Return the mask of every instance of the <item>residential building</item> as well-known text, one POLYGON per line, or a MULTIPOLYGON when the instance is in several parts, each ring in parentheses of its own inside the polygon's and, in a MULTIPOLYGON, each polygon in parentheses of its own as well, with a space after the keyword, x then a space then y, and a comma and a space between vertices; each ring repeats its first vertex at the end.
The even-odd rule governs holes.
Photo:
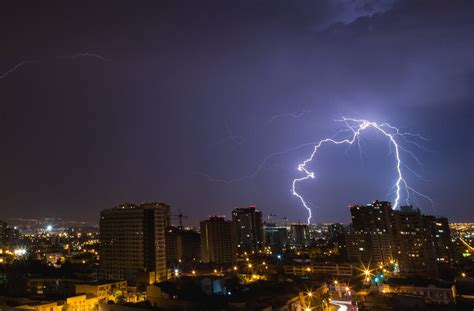
POLYGON ((185 229, 181 227, 175 227, 171 226, 167 228, 165 236, 166 236, 166 256, 168 264, 179 262, 186 262, 199 261, 201 258, 201 241, 200 234, 193 230, 185 229))
POLYGON ((102 210, 100 220, 100 240, 101 244, 100 259, 100 274, 102 279, 111 280, 126 280, 133 283, 140 282, 153 282, 163 280, 167 274, 165 247, 165 228, 169 226, 170 220, 170 209, 167 204, 156 203, 143 203, 139 205, 126 203, 114 208, 102 210))
POLYGON ((201 255, 202 261, 206 263, 210 262, 219 263, 228 263, 232 262, 234 253, 232 245, 233 245, 231 236, 232 224, 230 221, 226 221, 224 216, 211 216, 208 220, 201 221, 200 225, 201 243, 201 255))
POLYGON ((256 205, 252 205, 247 208, 237 208, 232 211, 232 217, 233 231, 235 239, 235 246, 238 253, 257 251, 263 248, 263 230, 262 213, 256 209, 256 205))

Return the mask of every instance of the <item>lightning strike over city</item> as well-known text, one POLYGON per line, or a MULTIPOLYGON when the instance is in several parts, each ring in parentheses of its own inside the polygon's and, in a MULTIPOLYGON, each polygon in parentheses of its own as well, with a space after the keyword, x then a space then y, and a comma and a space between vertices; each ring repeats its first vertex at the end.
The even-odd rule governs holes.
POLYGON ((343 117, 337 122, 343 122, 347 128, 352 132, 351 136, 345 139, 337 140, 331 138, 327 138, 320 141, 315 145, 312 152, 308 158, 298 165, 297 170, 304 173, 304 176, 293 180, 292 184, 291 193, 298 198, 301 203, 308 213, 307 223, 310 224, 312 217, 312 211, 309 205, 301 194, 297 192, 297 184, 306 180, 315 178, 315 172, 307 168, 307 165, 312 162, 321 147, 328 144, 339 145, 347 144, 351 145, 358 142, 360 135, 366 130, 371 128, 376 130, 386 138, 394 149, 395 167, 397 174, 393 187, 395 190, 395 194, 393 208, 395 209, 399 206, 401 198, 401 191, 404 190, 406 197, 406 203, 410 204, 410 196, 414 194, 419 196, 429 201, 433 207, 433 201, 426 195, 421 193, 410 187, 404 176, 403 167, 407 167, 402 161, 401 151, 404 151, 417 161, 417 163, 421 163, 418 159, 412 152, 401 146, 399 141, 397 141, 397 137, 401 137, 406 140, 406 136, 413 136, 425 140, 421 135, 409 133, 403 133, 397 128, 387 123, 379 124, 375 122, 361 119, 343 117))
POLYGON ((474 310, 474 105, 474 0, 348 0, 60 1, 1 1, 0 107, 0 310, 154 311, 159 310, 294 310, 315 311, 400 310, 474 310))

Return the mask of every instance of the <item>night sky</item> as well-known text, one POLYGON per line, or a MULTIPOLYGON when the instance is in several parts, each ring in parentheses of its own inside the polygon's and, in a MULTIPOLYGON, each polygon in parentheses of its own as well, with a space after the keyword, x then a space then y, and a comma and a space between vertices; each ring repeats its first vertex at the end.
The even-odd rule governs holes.
MULTIPOLYGON (((295 167, 311 153, 310 145, 269 158, 252 178, 238 178, 254 173, 269 154, 336 135, 342 126, 334 120, 344 116, 389 123, 404 130, 419 133, 430 140, 422 142, 423 148, 410 147, 423 163, 421 167, 410 159, 406 161, 420 176, 406 172, 411 186, 434 199, 435 209, 425 200, 415 201, 424 213, 447 216, 451 221, 474 221, 474 6, 472 1, 359 1, 325 0, 321 1, 174 1, 85 2, 12 1, 0 4, 1 26, 0 76, 23 61, 27 61, 0 79, 0 195, 1 217, 60 217, 97 223, 100 210, 126 202, 163 201, 189 216, 185 223, 194 224, 211 214, 229 214, 233 208, 255 204, 266 215, 270 213, 296 221, 306 221, 306 212, 290 191, 292 178, 302 177, 295 167)), ((395 179, 394 158, 385 139, 370 129, 361 139, 361 153, 356 146, 327 146, 310 166, 318 175, 298 188, 313 207, 313 222, 349 221, 348 203, 370 203, 374 199, 394 200, 390 189, 395 179)))

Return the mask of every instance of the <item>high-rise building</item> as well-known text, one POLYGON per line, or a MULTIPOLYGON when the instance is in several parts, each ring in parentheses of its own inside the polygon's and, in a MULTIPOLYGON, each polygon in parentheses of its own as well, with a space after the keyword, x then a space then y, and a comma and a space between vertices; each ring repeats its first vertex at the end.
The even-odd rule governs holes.
POLYGON ((394 212, 389 202, 380 201, 376 201, 371 204, 350 206, 352 222, 352 230, 346 234, 346 247, 348 259, 355 261, 361 261, 367 263, 372 262, 378 264, 385 264, 392 260, 395 243, 393 235, 393 227, 392 220, 394 216, 394 212))
POLYGON ((212 262, 217 263, 228 263, 232 262, 234 253, 231 235, 232 227, 232 223, 225 220, 225 217, 221 216, 212 216, 200 222, 201 246, 201 258, 204 263, 212 262))
POLYGON ((356 261, 371 262, 377 264, 384 264, 393 259, 398 260, 401 275, 412 276, 421 276, 436 277, 438 273, 438 266, 447 263, 451 263, 452 258, 451 251, 451 239, 447 218, 422 215, 419 209, 415 209, 411 206, 403 206, 396 210, 392 210, 390 203, 377 201, 372 204, 361 206, 351 206, 352 224, 352 230, 346 234, 346 243, 348 259, 356 261))
POLYGON ((175 227, 171 226, 167 228, 165 236, 166 236, 166 259, 169 264, 179 262, 186 262, 199 261, 201 258, 201 244, 200 235, 197 231, 185 229, 181 227, 175 227))
POLYGON ((263 230, 262 213, 256 209, 256 205, 253 205, 248 208, 235 208, 232 212, 233 233, 235 238, 236 248, 238 253, 257 251, 263 247, 263 230))
POLYGON ((436 255, 436 259, 439 265, 444 265, 451 266, 453 259, 453 247, 451 239, 451 234, 448 219, 444 217, 439 217, 433 216, 423 215, 424 226, 428 229, 433 239, 436 255))
POLYGON ((347 257, 350 261, 361 262, 366 264, 370 263, 385 264, 389 262, 393 259, 392 252, 393 242, 391 239, 389 234, 385 233, 372 233, 350 232, 345 235, 345 244, 347 253, 347 257))
POLYGON ((352 226, 353 230, 357 232, 368 233, 390 233, 392 228, 391 223, 393 216, 394 211, 393 210, 390 202, 380 201, 376 201, 371 204, 363 205, 358 205, 350 206, 350 209, 352 221, 352 226))
POLYGON ((278 226, 274 224, 266 223, 263 228, 264 234, 264 244, 266 247, 270 247, 272 251, 277 252, 281 252, 282 248, 288 245, 288 231, 286 227, 278 226))
POLYGON ((346 227, 341 223, 334 223, 328 225, 328 232, 327 234, 330 239, 335 240, 339 239, 342 235, 343 236, 346 231, 346 227))
POLYGON ((305 246, 309 244, 310 240, 309 229, 307 224, 290 224, 289 239, 291 245, 298 246, 305 246))
POLYGON ((127 203, 114 208, 102 210, 100 220, 100 240, 101 244, 100 257, 100 272, 101 278, 111 280, 126 280, 132 283, 161 281, 166 277, 167 273, 165 249, 165 229, 170 223, 170 207, 163 203, 146 203, 138 205, 127 203))
POLYGON ((401 275, 414 276, 419 276, 436 277, 438 274, 438 270, 436 256, 436 250, 431 232, 431 228, 427 227, 420 210, 416 209, 411 206, 403 206, 395 213, 394 224, 396 231, 396 244, 398 252, 395 256, 399 262, 401 275))

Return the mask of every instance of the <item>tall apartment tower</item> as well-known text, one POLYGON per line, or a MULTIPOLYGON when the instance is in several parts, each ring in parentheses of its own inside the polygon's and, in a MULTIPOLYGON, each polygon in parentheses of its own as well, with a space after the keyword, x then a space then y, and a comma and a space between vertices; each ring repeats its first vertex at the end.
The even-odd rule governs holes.
POLYGON ((307 224, 291 224, 290 227, 289 235, 290 239, 290 244, 296 246, 305 246, 309 244, 310 240, 309 233, 309 229, 307 224))
POLYGON ((371 204, 350 206, 350 209, 352 221, 352 226, 353 230, 357 232, 372 233, 390 233, 392 228, 391 224, 391 220, 393 216, 394 212, 392 209, 390 202, 382 201, 376 201, 371 204))
POLYGON ((155 203, 145 203, 138 205, 126 203, 114 208, 102 210, 100 220, 100 240, 101 244, 100 259, 100 278, 111 280, 126 280, 131 283, 139 283, 144 282, 151 283, 165 279, 167 274, 165 248, 165 228, 170 224, 170 208, 167 204, 154 202, 155 203))
POLYGON ((394 229, 392 221, 394 214, 390 202, 376 201, 371 204, 365 205, 358 205, 350 206, 350 210, 352 219, 352 231, 346 234, 346 244, 348 260, 361 261, 366 263, 371 262, 378 264, 386 264, 393 258, 395 249, 394 229))
POLYGON ((394 224, 397 234, 396 241, 398 252, 396 256, 399 262, 401 275, 435 277, 438 275, 438 270, 436 256, 436 249, 431 230, 424 219, 426 216, 422 215, 419 209, 416 209, 411 206, 403 206, 395 213, 394 224))
POLYGON ((287 227, 282 227, 272 223, 266 223, 263 228, 264 232, 264 243, 266 247, 270 247, 273 252, 281 252, 283 248, 289 243, 288 238, 288 232, 287 227))
POLYGON ((228 263, 232 262, 234 253, 233 251, 231 234, 232 226, 231 222, 225 220, 225 217, 219 216, 212 216, 208 220, 200 221, 201 247, 201 258, 204 263, 212 262, 217 263, 228 263))
POLYGON ((190 230, 179 227, 170 226, 166 230, 165 238, 166 240, 166 257, 168 265, 173 264, 180 262, 193 262, 201 260, 201 245, 200 234, 194 230, 190 230))
POLYGON ((384 264, 393 259, 398 260, 401 275, 413 277, 419 276, 428 277, 437 277, 440 267, 448 268, 452 261, 451 240, 448 222, 447 218, 426 215, 422 215, 419 209, 408 206, 402 206, 396 210, 392 210, 390 203, 377 201, 372 204, 361 206, 351 206, 352 224, 352 231, 346 234, 346 246, 348 258, 355 261, 371 262, 375 264, 384 264))
POLYGON ((453 249, 450 230, 448 220, 446 217, 439 217, 433 216, 423 215, 423 219, 424 225, 427 228, 433 239, 435 249, 436 253, 436 259, 439 265, 444 265, 451 266, 453 259, 453 249))
POLYGON ((256 209, 256 205, 253 205, 248 208, 237 208, 232 211, 232 216, 233 232, 235 239, 235 243, 236 251, 240 253, 256 251, 263 248, 264 235, 263 234, 263 228, 262 213, 256 209))

